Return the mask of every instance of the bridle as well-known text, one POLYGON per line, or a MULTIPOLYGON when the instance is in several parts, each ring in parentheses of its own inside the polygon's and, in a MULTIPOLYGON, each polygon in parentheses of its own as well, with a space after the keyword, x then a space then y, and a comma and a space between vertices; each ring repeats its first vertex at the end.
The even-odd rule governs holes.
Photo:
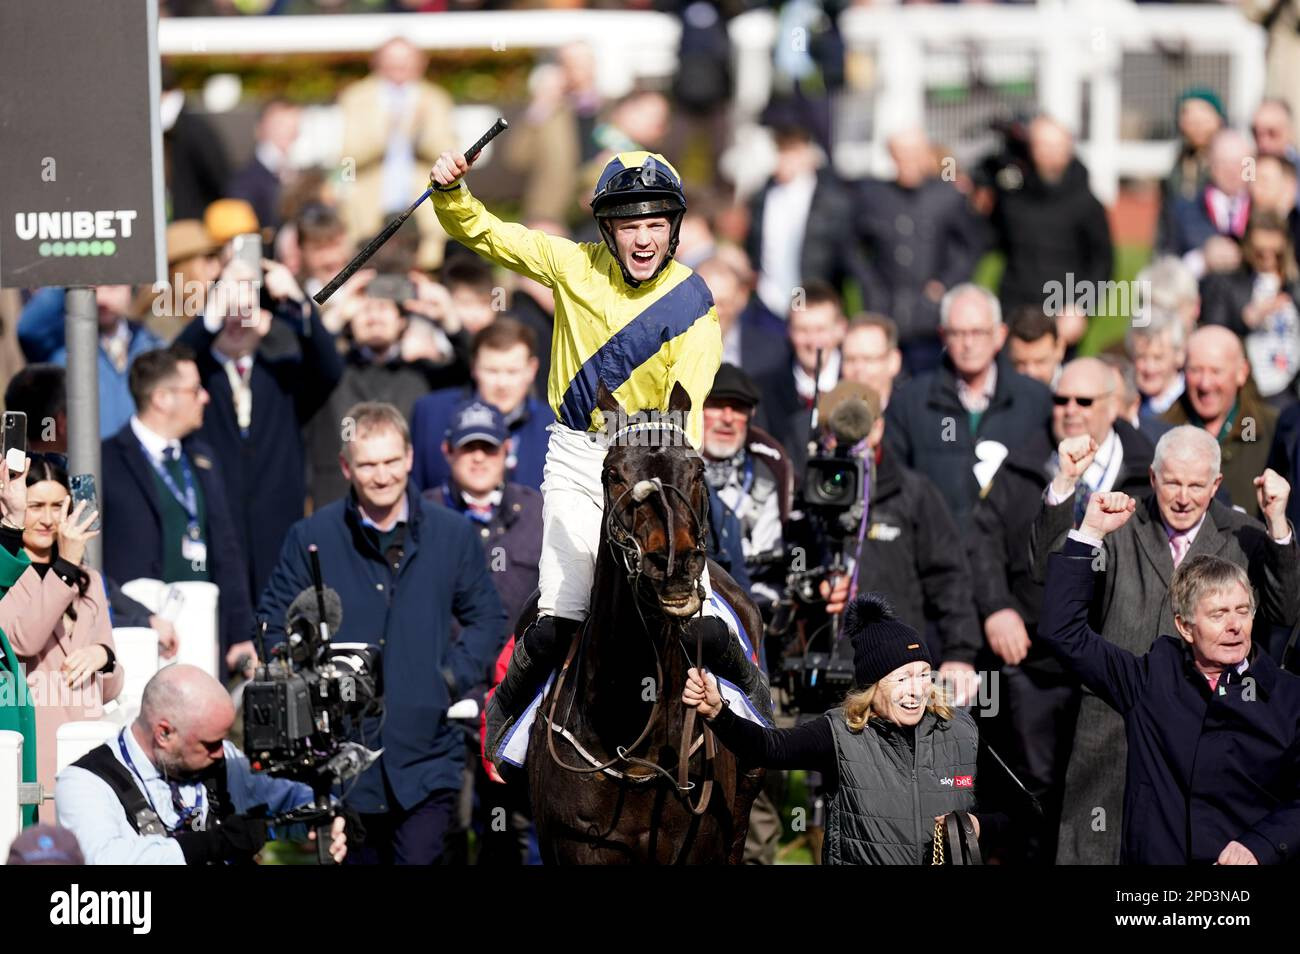
MULTIPOLYGON (((630 754, 646 741, 659 717, 664 687, 664 671, 656 640, 650 639, 656 670, 655 694, 649 717, 633 744, 616 747, 615 755, 603 762, 589 753, 563 725, 556 725, 555 716, 564 683, 591 622, 591 616, 576 631, 551 693, 550 706, 546 714, 548 751, 557 766, 579 776, 602 773, 633 783, 648 782, 663 777, 672 784, 693 815, 700 816, 707 810, 714 782, 711 769, 716 753, 716 740, 710 729, 704 725, 700 738, 692 742, 696 710, 688 707, 684 720, 676 778, 659 764, 630 754), (697 804, 690 799, 696 783, 689 781, 689 760, 702 743, 705 750, 704 779, 697 804), (578 767, 567 763, 557 753, 555 736, 563 735, 591 765, 578 767), (636 777, 613 767, 619 763, 649 769, 651 774, 636 777)), ((708 493, 698 511, 692 507, 689 496, 676 486, 654 478, 637 482, 611 502, 606 498, 605 535, 614 558, 623 565, 645 633, 651 632, 644 610, 655 606, 646 598, 645 582, 653 596, 653 581, 644 574, 646 554, 633 532, 632 517, 635 508, 653 496, 659 498, 664 512, 668 551, 665 579, 671 578, 677 559, 673 497, 679 498, 692 516, 695 547, 683 555, 688 560, 693 554, 708 559, 703 536, 708 525, 708 493)), ((616 446, 631 433, 648 430, 671 433, 685 443, 687 434, 677 424, 663 421, 630 424, 616 432, 609 445, 616 446)), ((665 617, 661 626, 664 639, 676 638, 690 664, 691 658, 681 641, 684 621, 665 617)), ((697 633, 694 667, 701 668, 703 651, 701 633, 697 633)))

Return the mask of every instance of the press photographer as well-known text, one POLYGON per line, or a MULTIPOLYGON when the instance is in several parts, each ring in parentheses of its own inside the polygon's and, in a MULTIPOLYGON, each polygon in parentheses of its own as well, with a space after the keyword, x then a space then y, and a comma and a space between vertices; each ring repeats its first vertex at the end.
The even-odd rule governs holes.
MULTIPOLYGON (((313 793, 306 785, 253 772, 242 752, 225 738, 235 720, 235 709, 224 687, 196 667, 179 664, 162 669, 145 687, 139 717, 112 740, 96 748, 59 774, 55 793, 59 824, 74 833, 88 864, 213 864, 250 862, 269 838, 268 817, 313 802, 313 793)), ((337 863, 347 855, 344 817, 332 821, 329 855, 337 863)))

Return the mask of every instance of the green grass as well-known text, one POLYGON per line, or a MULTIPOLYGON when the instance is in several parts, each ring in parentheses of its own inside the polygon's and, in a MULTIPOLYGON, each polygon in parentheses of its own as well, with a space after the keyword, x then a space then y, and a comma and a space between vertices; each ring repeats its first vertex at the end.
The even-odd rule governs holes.
MULTIPOLYGON (((1123 340, 1130 318, 1127 314, 1109 315, 1103 310, 1091 319, 1088 329, 1079 344, 1078 351, 1079 355, 1094 355, 1105 351, 1123 340)), ((1148 262, 1151 252, 1150 245, 1116 245, 1112 280, 1118 282, 1132 281, 1143 266, 1148 262)), ((979 285, 996 291, 1004 266, 1003 256, 999 253, 989 253, 982 258, 975 269, 973 280, 979 285)))

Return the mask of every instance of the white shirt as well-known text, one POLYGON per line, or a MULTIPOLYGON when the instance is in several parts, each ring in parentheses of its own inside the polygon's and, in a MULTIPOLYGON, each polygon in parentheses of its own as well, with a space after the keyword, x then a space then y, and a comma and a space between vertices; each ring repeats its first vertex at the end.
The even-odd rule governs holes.
POLYGON ((257 160, 269 171, 279 177, 286 164, 287 156, 276 147, 268 142, 257 143, 254 154, 257 160))
POLYGON ((1185 389, 1185 378, 1183 373, 1179 372, 1176 377, 1160 394, 1144 399, 1144 404, 1148 411, 1157 416, 1165 413, 1181 396, 1185 389))
POLYGON ((825 393, 834 388, 839 381, 841 358, 840 353, 837 349, 828 356, 822 366, 817 386, 815 388, 812 374, 806 372, 796 360, 794 364, 793 374, 797 393, 805 401, 812 401, 815 393, 825 393))
POLYGON ((760 251, 760 274, 757 293, 768 309, 778 316, 785 316, 790 310, 793 290, 802 283, 801 260, 807 220, 817 182, 816 172, 810 172, 786 183, 773 185, 765 198, 762 222, 762 247, 760 251))
POLYGON ((179 454, 181 444, 178 439, 171 439, 161 436, 144 425, 137 416, 133 415, 130 419, 130 427, 145 451, 154 463, 160 466, 163 464, 165 452, 169 449, 173 449, 179 454))
MULTIPOLYGON (((411 190, 416 158, 414 140, 402 130, 405 123, 398 122, 391 129, 381 167, 381 205, 384 212, 402 211, 411 203, 411 190)), ((417 91, 414 84, 395 85, 384 81, 383 86, 383 96, 390 118, 404 115, 417 107, 415 102, 417 91)))
POLYGON ((363 507, 358 506, 362 525, 370 527, 382 532, 386 532, 392 530, 400 523, 408 521, 409 517, 409 498, 403 496, 400 509, 397 515, 390 523, 388 527, 382 527, 371 519, 366 513, 363 507))

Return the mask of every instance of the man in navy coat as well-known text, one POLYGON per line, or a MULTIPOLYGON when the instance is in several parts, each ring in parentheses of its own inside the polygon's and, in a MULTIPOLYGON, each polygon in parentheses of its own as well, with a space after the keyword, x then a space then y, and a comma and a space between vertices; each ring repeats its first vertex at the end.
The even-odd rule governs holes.
POLYGON ((368 748, 383 749, 382 757, 345 790, 348 805, 361 814, 367 832, 364 846, 348 858, 355 863, 433 864, 438 860, 457 805, 465 759, 465 734, 445 718, 450 704, 484 681, 506 638, 507 621, 474 525, 465 516, 420 497, 410 485, 412 450, 406 420, 394 405, 366 402, 347 411, 354 428, 340 455, 340 464, 351 485, 351 493, 293 524, 258 608, 268 621, 268 641, 283 641, 286 610, 297 595, 312 585, 307 547, 318 546, 323 581, 340 595, 343 615, 335 640, 375 644, 381 652, 384 715, 355 727, 368 748), (461 627, 452 639, 452 619, 461 627))
MULTIPOLYGON (((212 398, 205 411, 200 435, 218 455, 234 522, 235 536, 248 568, 248 589, 256 595, 265 586, 290 525, 304 514, 306 495, 306 455, 302 430, 328 398, 344 371, 334 338, 321 323, 318 312, 283 265, 274 264, 266 268, 261 279, 272 308, 238 301, 235 294, 211 298, 206 314, 187 325, 178 338, 194 350, 203 384, 212 398)), ((223 280, 257 278, 237 272, 238 262, 230 263, 223 280)))
POLYGON ((510 439, 507 473, 509 481, 540 491, 549 439, 547 428, 556 419, 548 403, 531 395, 539 367, 536 338, 530 326, 503 315, 475 334, 470 346, 472 387, 444 388, 416 400, 411 413, 411 430, 415 453, 413 479, 422 490, 436 490, 451 477, 451 467, 442 445, 458 408, 468 400, 479 400, 494 406, 504 416, 510 439))
POLYGON ((236 540, 217 455, 194 434, 201 423, 208 396, 201 384, 193 352, 177 343, 169 348, 145 352, 133 360, 128 379, 137 410, 126 426, 102 444, 104 574, 122 582, 144 577, 169 582, 204 580, 217 584, 220 646, 229 666, 241 655, 252 655, 252 603, 247 584, 247 570, 236 540))
MULTIPOLYGON (((1038 634, 1084 684, 1124 717, 1129 748, 1123 814, 1123 862, 1134 864, 1275 864, 1292 860, 1300 846, 1300 681, 1251 645, 1256 596, 1244 568, 1205 554, 1181 562, 1169 585, 1176 635, 1161 635, 1142 657, 1108 642, 1088 625, 1095 561, 1104 559, 1103 538, 1124 525, 1137 507, 1126 493, 1093 493, 1079 529, 1071 531, 1062 552, 1051 554, 1038 634)), ((1270 472, 1256 479, 1262 511, 1280 515, 1290 489, 1285 480, 1270 472)))

